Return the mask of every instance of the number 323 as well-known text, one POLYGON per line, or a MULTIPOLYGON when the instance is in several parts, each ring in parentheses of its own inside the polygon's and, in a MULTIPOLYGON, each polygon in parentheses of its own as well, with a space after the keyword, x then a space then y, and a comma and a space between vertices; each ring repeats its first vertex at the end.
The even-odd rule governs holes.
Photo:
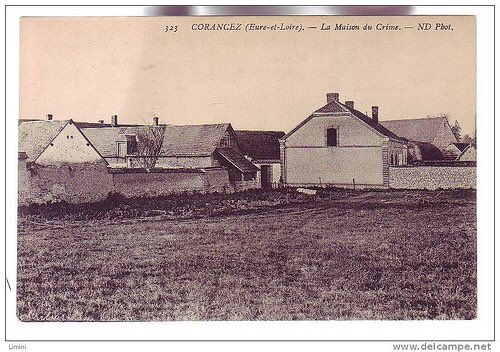
POLYGON ((165 26, 165 32, 177 32, 178 26, 176 25, 170 25, 165 26))

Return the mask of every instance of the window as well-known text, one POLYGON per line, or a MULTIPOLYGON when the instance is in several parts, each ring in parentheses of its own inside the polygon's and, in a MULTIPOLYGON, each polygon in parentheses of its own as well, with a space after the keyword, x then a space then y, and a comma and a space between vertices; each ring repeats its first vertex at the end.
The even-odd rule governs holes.
POLYGON ((227 131, 224 136, 220 141, 219 146, 221 148, 230 148, 231 146, 231 138, 229 133, 227 131))
POLYGON ((327 131, 327 146, 338 146, 337 129, 338 128, 328 128, 327 131))
POLYGON ((117 156, 120 157, 125 157, 127 154, 127 143, 125 142, 117 142, 117 156))
POLYGON ((136 153, 138 150, 137 141, 135 140, 131 140, 127 141, 127 154, 129 154, 136 153))
POLYGON ((125 135, 126 141, 126 154, 130 154, 135 153, 138 151, 137 139, 136 135, 128 134, 125 135))

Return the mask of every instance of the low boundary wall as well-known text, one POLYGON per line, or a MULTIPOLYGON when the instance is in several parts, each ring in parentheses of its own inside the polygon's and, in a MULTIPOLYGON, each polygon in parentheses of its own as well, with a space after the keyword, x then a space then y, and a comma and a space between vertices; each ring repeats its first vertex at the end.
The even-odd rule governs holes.
POLYGON ((442 189, 459 188, 467 189, 471 188, 476 189, 476 166, 442 166, 434 165, 432 166, 398 166, 389 168, 389 184, 390 188, 403 189, 428 189, 432 190, 442 188, 442 189))
POLYGON ((66 201, 72 203, 82 203, 99 201, 105 199, 112 190, 112 176, 108 171, 105 163, 89 164, 81 164, 58 166, 42 166, 34 164, 27 168, 25 162, 20 162, 18 169, 18 199, 19 205, 26 205, 30 203, 42 203, 62 201, 66 201))
POLYGON ((153 169, 148 171, 141 169, 110 169, 104 163, 55 166, 44 166, 32 164, 27 167, 26 162, 20 160, 18 168, 18 204, 22 206, 34 203, 39 204, 51 202, 65 201, 69 203, 84 203, 100 201, 106 198, 110 192, 120 193, 127 197, 150 196, 158 196, 186 192, 234 192, 235 188, 230 182, 227 170, 221 167, 197 169, 153 169))

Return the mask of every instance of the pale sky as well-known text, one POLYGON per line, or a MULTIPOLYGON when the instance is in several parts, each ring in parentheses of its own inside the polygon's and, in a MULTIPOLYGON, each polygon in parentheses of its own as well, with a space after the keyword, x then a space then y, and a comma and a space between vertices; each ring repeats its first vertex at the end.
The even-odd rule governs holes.
POLYGON ((475 18, 471 16, 421 17, 298 17, 173 18, 169 17, 89 18, 23 18, 21 24, 20 118, 41 118, 52 112, 54 118, 96 122, 102 118, 108 123, 111 115, 117 114, 121 123, 150 123, 153 110, 163 124, 194 124, 230 122, 235 129, 278 130, 287 132, 326 103, 326 92, 339 92, 341 101, 354 100, 356 109, 370 113, 372 105, 379 105, 380 120, 403 119, 448 114, 451 124, 457 119, 462 127, 462 135, 474 133, 476 72, 475 67, 475 18), (253 23, 262 24, 298 24, 321 27, 323 22, 335 27, 335 23, 350 24, 393 24, 415 28, 395 31, 321 31, 317 29, 307 29, 299 33, 282 31, 249 32, 241 31, 192 31, 191 24, 238 23, 253 23), (452 24, 453 31, 417 31, 418 22, 452 24), (177 33, 164 33, 165 25, 178 25, 177 33))

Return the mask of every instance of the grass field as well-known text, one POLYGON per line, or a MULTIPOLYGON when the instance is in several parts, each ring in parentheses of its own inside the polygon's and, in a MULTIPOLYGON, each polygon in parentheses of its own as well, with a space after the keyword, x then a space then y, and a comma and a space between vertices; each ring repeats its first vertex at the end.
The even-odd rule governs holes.
POLYGON ((476 315, 476 197, 475 191, 362 191, 322 190, 313 198, 292 191, 276 190, 247 192, 230 195, 200 195, 128 200, 116 198, 112 201, 86 206, 55 205, 20 209, 18 232, 18 317, 23 321, 49 321, 284 320, 391 319, 474 319, 476 315))

